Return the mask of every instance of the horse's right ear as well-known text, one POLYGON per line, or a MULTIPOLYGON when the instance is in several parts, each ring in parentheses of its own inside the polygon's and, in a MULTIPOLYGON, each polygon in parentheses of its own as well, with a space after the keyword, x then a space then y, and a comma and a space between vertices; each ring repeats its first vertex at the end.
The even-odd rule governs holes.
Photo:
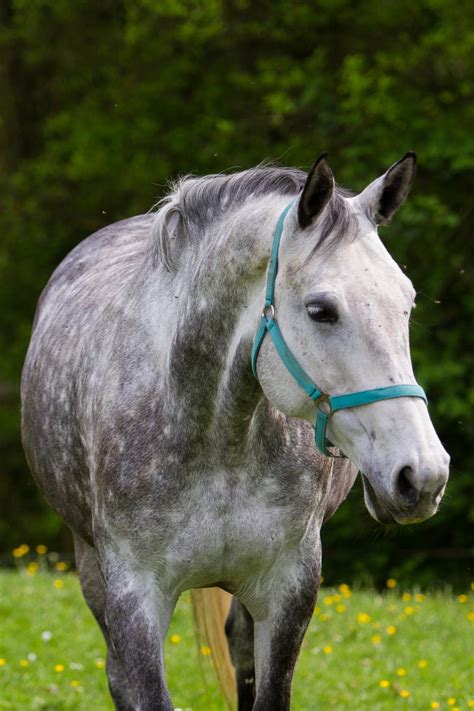
POLYGON ((323 153, 315 162, 309 173, 298 204, 298 222, 301 229, 304 229, 311 225, 321 213, 330 199, 334 189, 334 179, 333 174, 326 160, 327 153, 323 153))
POLYGON ((389 168, 386 173, 367 186, 357 199, 361 208, 375 224, 387 224, 408 195, 416 173, 416 155, 414 151, 410 151, 389 168))

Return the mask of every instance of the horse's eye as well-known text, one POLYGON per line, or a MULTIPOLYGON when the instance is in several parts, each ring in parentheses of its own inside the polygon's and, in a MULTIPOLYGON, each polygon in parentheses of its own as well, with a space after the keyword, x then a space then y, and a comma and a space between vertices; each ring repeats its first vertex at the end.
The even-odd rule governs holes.
POLYGON ((308 303, 306 307, 308 314, 313 321, 327 323, 336 323, 338 320, 338 316, 337 312, 334 307, 330 306, 326 304, 316 303, 308 303))

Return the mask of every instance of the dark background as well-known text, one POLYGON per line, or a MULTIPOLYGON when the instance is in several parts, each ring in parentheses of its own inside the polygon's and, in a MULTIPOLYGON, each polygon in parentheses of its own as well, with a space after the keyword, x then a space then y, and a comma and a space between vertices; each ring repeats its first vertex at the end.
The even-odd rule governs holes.
POLYGON ((474 517, 473 488, 473 294, 474 82, 474 7, 471 2, 443 0, 364 0, 321 0, 317 2, 226 0, 75 0, 0 0, 0 537, 4 563, 11 560, 11 548, 22 542, 47 544, 66 553, 72 548, 67 530, 43 502, 28 473, 20 446, 18 385, 36 301, 53 268, 72 247, 91 232, 118 219, 145 212, 166 189, 167 181, 183 173, 201 174, 251 166, 270 158, 287 165, 308 167, 319 153, 327 150, 338 182, 359 190, 411 148, 418 152, 419 172, 411 198, 382 237, 420 291, 411 331, 413 356, 418 379, 428 392, 431 412, 441 438, 452 457, 452 476, 443 506, 436 518, 419 526, 386 531, 372 521, 364 508, 359 484, 324 532, 324 573, 328 582, 370 575, 379 584, 390 574, 423 585, 464 585, 473 575, 469 560, 474 517))

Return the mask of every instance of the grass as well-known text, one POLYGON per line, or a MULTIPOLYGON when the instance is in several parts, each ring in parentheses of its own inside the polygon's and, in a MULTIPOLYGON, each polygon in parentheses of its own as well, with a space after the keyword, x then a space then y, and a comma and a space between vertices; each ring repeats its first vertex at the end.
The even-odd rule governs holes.
MULTIPOLYGON (((397 586, 381 594, 365 590, 351 590, 342 584, 339 589, 323 589, 303 646, 295 676, 292 708, 296 711, 312 711, 330 709, 375 709, 379 711, 398 709, 466 709, 474 707, 472 668, 473 591, 465 595, 400 593, 397 586)), ((52 573, 34 563, 17 572, 0 571, 0 708, 11 711, 37 709, 52 711, 112 711, 113 707, 109 699, 104 669, 105 649, 101 635, 81 596, 77 576, 60 570, 52 573)), ((197 650, 193 635, 189 595, 183 595, 173 618, 166 649, 168 682, 175 706, 186 711, 225 711, 213 678, 210 659, 197 650)))

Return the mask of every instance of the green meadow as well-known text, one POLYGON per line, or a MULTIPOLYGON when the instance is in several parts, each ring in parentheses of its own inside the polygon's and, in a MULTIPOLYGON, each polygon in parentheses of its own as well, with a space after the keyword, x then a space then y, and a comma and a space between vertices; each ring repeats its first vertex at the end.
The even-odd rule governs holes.
MULTIPOLYGON (((473 662, 474 590, 455 595, 450 592, 425 594, 419 591, 402 590, 396 580, 390 580, 382 593, 364 589, 353 589, 343 583, 337 588, 323 588, 299 660, 294 682, 293 709, 300 711, 323 709, 442 709, 463 710, 474 707, 473 662)), ((78 579, 61 561, 50 570, 40 561, 22 565, 15 571, 0 572, 0 709, 24 711, 38 709, 53 711, 104 711, 113 709, 108 694, 105 673, 105 647, 100 633, 81 596, 78 579)), ((225 707, 213 677, 211 658, 212 650, 197 647, 193 632, 190 599, 187 593, 180 600, 171 624, 166 651, 168 680, 175 707, 184 711, 224 711, 225 707)))

